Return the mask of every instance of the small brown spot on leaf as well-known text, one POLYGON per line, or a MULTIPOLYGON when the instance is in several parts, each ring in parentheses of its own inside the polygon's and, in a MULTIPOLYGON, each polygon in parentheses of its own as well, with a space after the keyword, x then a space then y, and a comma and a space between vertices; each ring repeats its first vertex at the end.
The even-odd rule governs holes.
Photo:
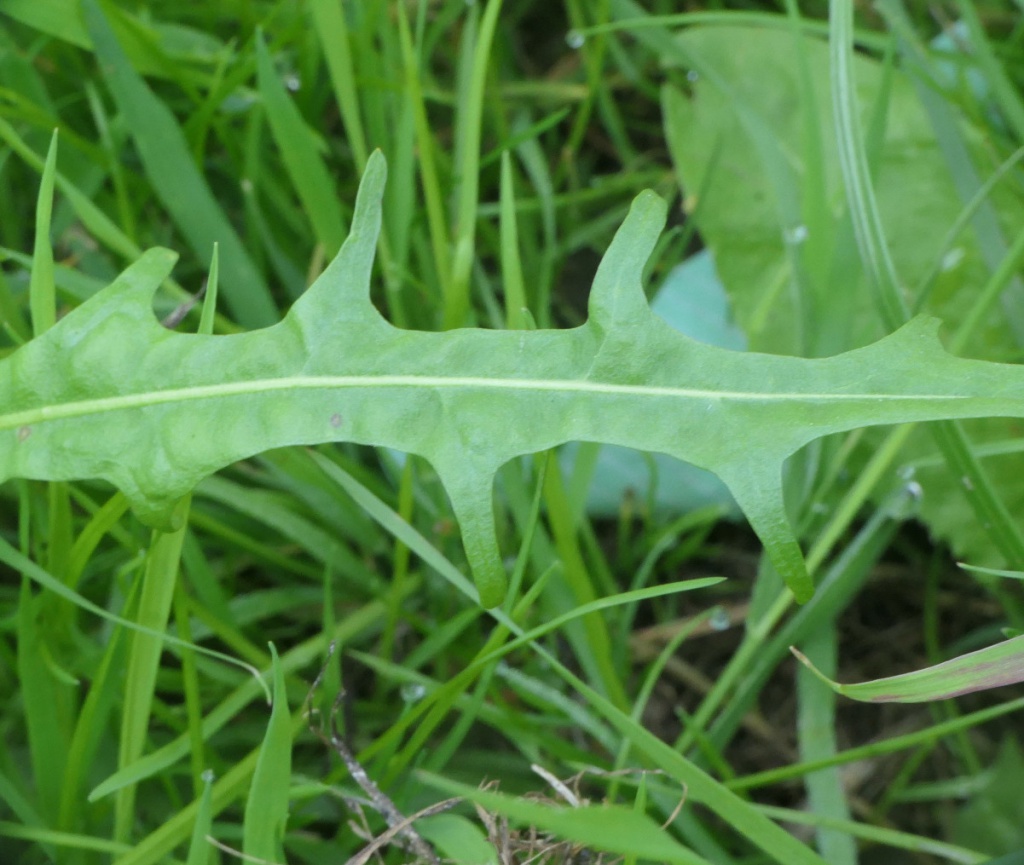
POLYGON ((25 425, 20 427, 17 432, 17 437, 19 442, 24 442, 30 436, 32 431, 30 426, 25 425))
POLYGON ((342 418, 340 414, 334 413, 330 419, 330 423, 332 427, 337 428, 341 426, 342 422, 342 418))

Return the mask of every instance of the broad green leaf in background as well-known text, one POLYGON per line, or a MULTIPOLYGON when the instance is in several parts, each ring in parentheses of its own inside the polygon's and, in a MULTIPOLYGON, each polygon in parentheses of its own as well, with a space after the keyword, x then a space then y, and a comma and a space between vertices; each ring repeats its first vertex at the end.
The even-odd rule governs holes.
POLYGON ((1019 850, 1024 843, 1024 799, 1020 795, 1021 778, 1024 774, 1024 757, 1015 739, 1008 736, 1004 741, 990 771, 986 773, 988 781, 959 810, 953 822, 951 838, 955 843, 996 856, 1019 850))
POLYGON ((499 604, 506 588, 493 519, 492 489, 495 472, 512 458, 571 441, 602 442, 661 452, 713 471, 726 483, 798 600, 806 600, 814 590, 783 507, 782 462, 802 446, 824 435, 868 425, 983 416, 1024 416, 1024 371, 1015 366, 953 358, 940 347, 935 319, 918 318, 877 344, 829 358, 815 360, 737 352, 697 343, 674 330, 650 311, 641 286, 641 273, 665 220, 665 203, 650 191, 638 196, 597 271, 586 325, 563 331, 490 331, 466 328, 440 334, 401 330, 385 322, 370 301, 369 288, 386 174, 384 157, 377 152, 370 160, 359 191, 350 235, 338 256, 278 325, 251 333, 224 336, 176 333, 160 326, 151 309, 153 292, 174 265, 173 253, 152 249, 113 283, 0 364, 0 476, 43 479, 104 478, 122 490, 140 516, 157 526, 171 526, 175 502, 204 477, 239 459, 279 446, 344 441, 387 447, 421 455, 435 467, 449 494, 483 604, 499 604))
MULTIPOLYGON (((856 261, 838 161, 830 93, 828 45, 824 40, 806 34, 794 51, 795 34, 779 28, 708 26, 689 28, 677 35, 678 56, 666 52, 666 62, 677 63, 686 56, 706 74, 691 74, 685 88, 669 83, 662 92, 666 137, 684 194, 699 197, 694 214, 702 238, 711 250, 739 321, 755 350, 800 354, 798 306, 802 302, 792 289, 791 245, 800 246, 821 315, 815 326, 819 341, 810 348, 828 354, 864 345, 884 333, 856 261), (777 174, 766 164, 741 114, 753 111, 767 121, 796 177, 809 184, 811 166, 822 168, 821 189, 831 221, 807 223, 799 234, 782 227, 777 174), (800 77, 800 61, 809 65, 814 101, 809 106, 800 77), (811 127, 820 138, 820 153, 806 131, 811 127), (722 98, 722 85, 729 87, 730 98, 722 98)), ((859 53, 853 59, 856 94, 868 134, 874 187, 896 271, 920 308, 953 323, 965 319, 989 275, 972 232, 961 232, 949 246, 947 234, 964 208, 930 121, 908 75, 859 53), (889 100, 880 136, 871 128, 883 99, 889 100), (916 292, 933 273, 937 277, 926 295, 916 292)), ((914 434, 902 459, 928 462, 913 477, 923 491, 918 512, 934 534, 950 542, 959 557, 998 566, 990 538, 957 488, 963 480, 950 474, 944 460, 929 459, 937 450, 926 430, 914 434)), ((1018 355, 1006 316, 996 307, 983 319, 967 349, 972 355, 1002 360, 1018 355)), ((1024 504, 1024 454, 1004 451, 987 459, 1000 498, 1013 513, 1024 504)), ((1019 438, 1021 427, 1017 420, 990 418, 969 423, 971 441, 979 443, 1019 438)), ((1024 203, 1008 184, 1001 184, 992 196, 1009 231, 1024 225, 1024 203)), ((981 131, 962 122, 959 131, 983 175, 997 168, 981 131)), ((789 193, 805 199, 811 191, 797 188, 789 193)), ((906 482, 893 473, 892 484, 906 482)))

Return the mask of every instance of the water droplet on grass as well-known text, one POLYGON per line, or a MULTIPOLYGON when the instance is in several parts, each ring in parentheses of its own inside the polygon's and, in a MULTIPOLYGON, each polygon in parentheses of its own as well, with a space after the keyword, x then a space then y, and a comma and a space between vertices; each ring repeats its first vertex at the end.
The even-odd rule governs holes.
POLYGON ((577 30, 570 30, 567 34, 565 38, 568 46, 574 50, 582 47, 585 43, 585 38, 584 34, 577 30))
POLYGON ((700 78, 699 73, 695 70, 689 70, 686 74, 687 80, 692 83, 697 82, 700 78))
POLYGON ((731 625, 731 620, 727 611, 722 607, 717 607, 711 614, 709 620, 709 627, 716 631, 723 631, 728 629, 731 625))
POLYGON ((426 694, 426 690, 425 686, 419 683, 407 683, 401 687, 401 697, 404 702, 408 704, 413 704, 422 700, 426 694))
POLYGON ((957 247, 948 251, 943 257, 941 263, 941 271, 948 272, 956 268, 965 257, 967 252, 961 247, 957 247))
POLYGON ((893 519, 900 520, 910 519, 918 513, 923 495, 923 488, 918 482, 909 480, 891 494, 882 505, 882 509, 887 516, 893 519))
POLYGON ((805 225, 801 224, 784 229, 784 239, 786 243, 794 245, 800 244, 807 240, 809 231, 805 225))

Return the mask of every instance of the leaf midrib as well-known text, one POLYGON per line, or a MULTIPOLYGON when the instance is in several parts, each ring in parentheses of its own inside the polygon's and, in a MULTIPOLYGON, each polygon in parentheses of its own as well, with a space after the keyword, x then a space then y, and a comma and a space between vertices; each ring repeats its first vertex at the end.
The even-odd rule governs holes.
POLYGON ((812 401, 822 403, 843 403, 863 401, 949 402, 977 398, 971 395, 928 394, 844 393, 730 391, 643 385, 627 385, 579 380, 399 375, 363 376, 294 376, 149 391, 95 399, 80 400, 41 406, 0 416, 0 431, 44 422, 164 404, 296 389, 386 388, 516 390, 599 394, 742 402, 763 402, 812 401))

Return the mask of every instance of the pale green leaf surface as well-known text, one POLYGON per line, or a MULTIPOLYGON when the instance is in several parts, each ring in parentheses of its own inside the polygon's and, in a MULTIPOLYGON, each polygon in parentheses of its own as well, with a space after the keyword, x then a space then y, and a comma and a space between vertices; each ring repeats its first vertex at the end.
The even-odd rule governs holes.
POLYGON ((1024 800, 1020 795, 1020 785, 1024 772, 1024 756, 1014 737, 1006 737, 995 759, 986 784, 958 809, 951 826, 951 840, 958 844, 995 856, 1021 850, 1024 840, 1024 800))
MULTIPOLYGON (((817 86, 813 108, 801 101, 798 58, 789 33, 762 27, 717 26, 688 28, 677 36, 677 46, 730 87, 732 98, 724 98, 712 75, 701 75, 685 92, 671 84, 663 90, 666 139, 685 195, 699 195, 694 216, 743 327, 756 350, 798 353, 799 302, 791 289, 787 245, 799 242, 806 250, 818 237, 833 246, 813 274, 823 300, 815 331, 827 335, 833 351, 865 344, 882 332, 857 262, 847 257, 853 245, 845 209, 832 113, 827 42, 808 35, 799 48, 817 86), (758 147, 741 122, 741 111, 755 111, 769 122, 800 178, 807 176, 812 159, 805 131, 809 124, 819 129, 822 141, 820 160, 833 220, 824 224, 806 219, 806 234, 801 240, 787 233, 780 221, 772 169, 761 160, 758 147)), ((950 323, 966 320, 988 275, 987 265, 971 232, 962 232, 949 247, 947 235, 964 207, 930 121, 908 75, 892 71, 884 140, 872 164, 875 195, 897 273, 906 286, 917 286, 931 273, 937 276, 922 308, 950 323)), ((951 543, 958 556, 999 566, 991 539, 958 488, 964 482, 942 462, 914 475, 923 490, 919 513, 935 535, 951 543)), ((1016 347, 1005 313, 996 307, 984 317, 966 351, 995 359, 1011 356, 1016 347)), ((1013 513, 1024 504, 1024 457, 1003 454, 985 461, 998 496, 1013 513)), ((883 63, 861 53, 852 58, 857 100, 866 127, 889 74, 883 63)), ((1002 183, 991 196, 1010 234, 1024 222, 1024 208, 1013 185, 1002 183)), ((1019 425, 997 417, 972 422, 965 427, 976 444, 1019 435, 1019 425)), ((983 134, 961 117, 958 133, 982 170, 992 159, 983 149, 983 134)), ((928 431, 918 431, 905 451, 908 459, 937 452, 928 431)))
POLYGON ((1017 366, 956 359, 938 344, 936 320, 919 318, 880 342, 836 357, 813 360, 735 352, 698 343, 677 332, 650 311, 641 286, 641 272, 665 220, 665 202, 649 191, 638 196, 600 266, 592 291, 588 323, 570 330, 417 332, 397 329, 383 319, 369 300, 369 287, 386 173, 383 155, 374 154, 360 187, 352 230, 339 255, 279 324, 261 331, 228 335, 177 334, 160 326, 151 309, 152 294, 173 266, 173 252, 152 249, 105 289, 0 364, 0 478, 105 478, 124 492, 139 515, 154 525, 171 527, 174 503, 206 476, 237 460, 279 446, 344 441, 387 447, 421 455, 434 464, 450 495, 482 600, 488 607, 501 602, 505 581, 492 518, 492 476, 505 461, 570 441, 594 441, 665 453, 715 472, 725 481, 799 600, 810 597, 812 586, 782 504, 781 467, 788 455, 822 435, 873 424, 984 416, 1024 416, 1024 375, 1017 366))

